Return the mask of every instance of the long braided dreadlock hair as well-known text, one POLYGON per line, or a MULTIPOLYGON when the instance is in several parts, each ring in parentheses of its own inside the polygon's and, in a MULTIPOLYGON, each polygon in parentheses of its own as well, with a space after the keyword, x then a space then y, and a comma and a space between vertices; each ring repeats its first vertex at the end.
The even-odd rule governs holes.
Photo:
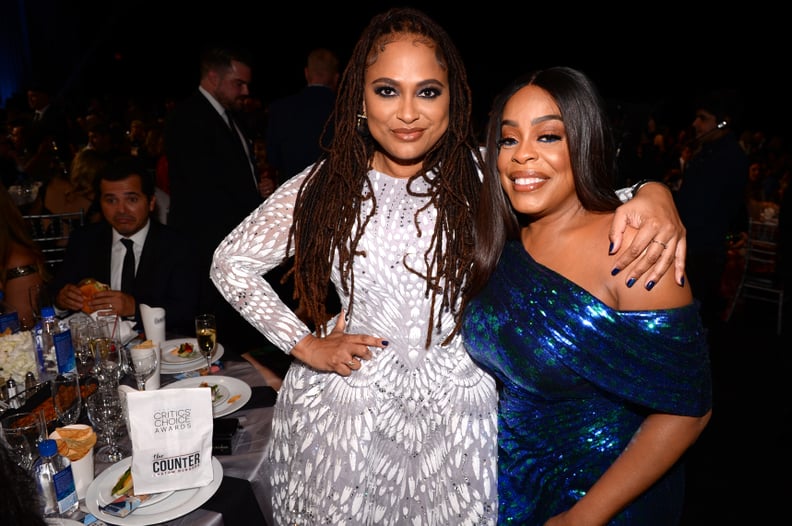
POLYGON ((473 220, 478 206, 481 183, 479 171, 484 165, 471 123, 472 99, 464 64, 456 47, 442 28, 421 11, 409 8, 395 8, 375 16, 361 35, 341 78, 335 107, 327 125, 336 127, 332 143, 322 154, 301 188, 296 202, 290 240, 295 249, 294 267, 295 298, 299 298, 309 320, 326 333, 328 316, 325 305, 333 258, 337 254, 344 293, 350 296, 348 315, 352 315, 354 299, 353 258, 366 256, 357 246, 376 207, 373 188, 367 174, 375 151, 380 147, 366 131, 357 126, 364 98, 364 75, 367 68, 376 61, 382 48, 397 35, 415 35, 417 39, 435 45, 437 59, 448 71, 450 95, 449 128, 427 154, 420 169, 409 179, 408 188, 421 177, 429 183, 428 195, 410 191, 412 195, 428 197, 427 205, 415 214, 416 229, 418 215, 426 209, 436 208, 437 218, 430 245, 424 256, 426 271, 411 270, 426 280, 426 297, 431 298, 432 306, 426 338, 428 348, 434 328, 441 330, 440 315, 450 310, 454 313, 455 327, 444 343, 457 333, 466 301, 467 280, 473 259, 473 220), (371 214, 363 215, 362 203, 372 199, 371 214))

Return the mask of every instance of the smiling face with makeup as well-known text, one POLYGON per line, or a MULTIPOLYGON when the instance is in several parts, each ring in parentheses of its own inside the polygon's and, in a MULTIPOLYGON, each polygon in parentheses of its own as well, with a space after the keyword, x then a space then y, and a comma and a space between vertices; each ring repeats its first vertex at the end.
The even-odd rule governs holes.
POLYGON ((540 214, 551 209, 564 208, 579 209, 580 205, 575 192, 575 186, 565 125, 558 106, 550 94, 538 86, 528 85, 516 92, 504 106, 497 161, 498 170, 502 185, 516 211, 528 214, 540 214))
POLYGON ((374 62, 365 71, 365 86, 364 107, 369 131, 380 147, 373 156, 372 165, 374 169, 395 177, 403 178, 415 175, 427 153, 440 139, 448 128, 450 101, 447 69, 438 61, 435 44, 418 35, 402 34, 381 46, 374 62))

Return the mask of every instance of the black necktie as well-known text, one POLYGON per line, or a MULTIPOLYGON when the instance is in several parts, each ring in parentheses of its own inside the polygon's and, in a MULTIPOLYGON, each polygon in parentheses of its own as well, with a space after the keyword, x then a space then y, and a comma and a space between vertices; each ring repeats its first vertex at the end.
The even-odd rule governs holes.
POLYGON ((122 292, 130 295, 134 294, 135 264, 135 259, 132 240, 127 238, 122 238, 121 241, 126 247, 126 253, 123 264, 121 287, 122 292))

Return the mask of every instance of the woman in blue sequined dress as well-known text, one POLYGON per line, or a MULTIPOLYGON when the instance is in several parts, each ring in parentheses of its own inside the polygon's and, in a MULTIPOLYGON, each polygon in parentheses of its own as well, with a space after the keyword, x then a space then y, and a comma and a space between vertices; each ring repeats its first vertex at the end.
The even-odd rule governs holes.
MULTIPOLYGON (((551 68, 514 81, 495 101, 488 130, 488 161, 494 177, 485 181, 477 224, 477 270, 472 283, 479 293, 468 305, 463 322, 463 338, 472 357, 495 377, 499 384, 499 483, 499 525, 673 525, 679 522, 684 496, 684 473, 680 458, 708 424, 711 405, 711 382, 706 337, 689 285, 666 280, 650 285, 651 293, 608 275, 614 260, 600 249, 619 201, 611 189, 614 161, 606 113, 594 85, 580 72, 567 68, 551 68)), ((655 238, 654 244, 664 246, 666 240, 655 238)))

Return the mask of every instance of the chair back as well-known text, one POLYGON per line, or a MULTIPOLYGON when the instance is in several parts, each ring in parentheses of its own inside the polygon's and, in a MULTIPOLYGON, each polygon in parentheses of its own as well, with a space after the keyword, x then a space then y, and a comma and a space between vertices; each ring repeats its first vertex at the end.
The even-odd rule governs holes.
POLYGON ((779 228, 777 220, 763 221, 750 218, 745 247, 744 263, 741 278, 726 317, 727 322, 731 317, 737 304, 746 300, 752 300, 776 304, 776 326, 777 334, 781 335, 783 318, 784 296, 784 286, 781 269, 778 263, 779 257, 779 228))
POLYGON ((59 265, 63 260, 70 235, 76 229, 84 225, 84 209, 79 211, 66 213, 27 215, 23 216, 29 225, 31 236, 41 249, 49 271, 54 275, 59 265))
POLYGON ((780 276, 778 264, 779 229, 777 221, 761 221, 751 218, 749 222, 748 236, 746 242, 746 258, 744 270, 746 279, 763 283, 769 286, 779 284, 780 276))

